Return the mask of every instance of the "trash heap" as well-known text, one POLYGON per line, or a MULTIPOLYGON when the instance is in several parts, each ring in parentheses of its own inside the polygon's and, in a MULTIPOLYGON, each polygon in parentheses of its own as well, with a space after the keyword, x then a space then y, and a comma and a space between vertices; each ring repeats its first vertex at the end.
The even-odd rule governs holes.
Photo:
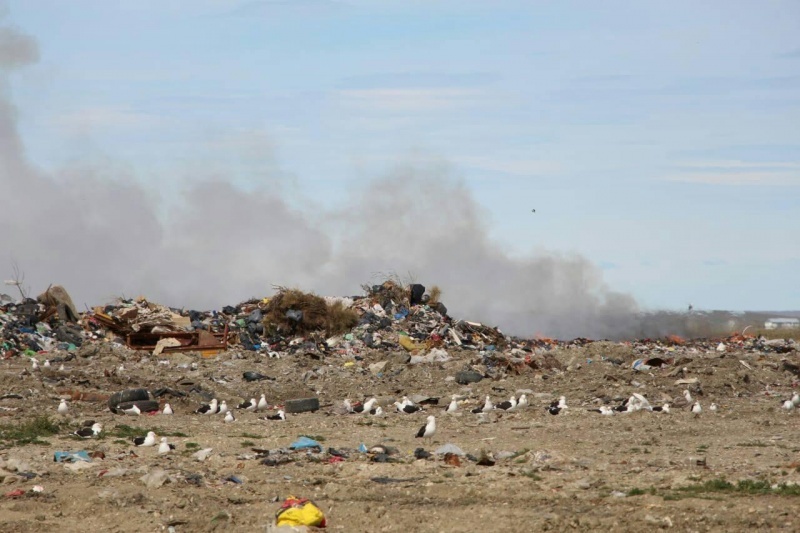
MULTIPOLYGON (((418 283, 404 285, 392 279, 380 284, 362 286, 364 295, 348 297, 325 297, 279 286, 272 297, 250 300, 210 312, 166 307, 143 298, 118 300, 80 315, 64 287, 52 286, 35 299, 25 298, 16 302, 4 294, 0 300, 0 356, 7 357, 57 351, 73 352, 85 342, 110 342, 155 354, 190 351, 210 356, 229 349, 257 352, 272 357, 282 357, 300 354, 321 358, 331 356, 360 360, 373 351, 389 351, 407 355, 407 363, 443 362, 452 358, 453 352, 472 352, 473 363, 519 374, 526 366, 534 368, 559 368, 558 362, 546 354, 556 348, 567 349, 585 346, 596 341, 582 338, 565 341, 544 338, 522 339, 505 335, 498 328, 450 317, 437 286, 428 288, 418 283)), ((731 350, 782 354, 796 351, 799 345, 792 339, 770 340, 737 334, 723 339, 685 340, 675 336, 624 343, 643 356, 660 356, 668 360, 678 355, 731 350)))
POLYGON ((7 358, 19 355, 32 356, 40 352, 62 351, 73 352, 82 345, 87 334, 79 323, 80 316, 66 291, 61 286, 51 286, 35 299, 26 297, 16 302, 6 295, 0 298, 0 357, 7 358))

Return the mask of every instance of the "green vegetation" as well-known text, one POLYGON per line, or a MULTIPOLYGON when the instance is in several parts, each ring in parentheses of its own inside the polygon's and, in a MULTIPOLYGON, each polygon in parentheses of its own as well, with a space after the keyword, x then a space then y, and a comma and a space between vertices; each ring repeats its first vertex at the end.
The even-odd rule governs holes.
POLYGON ((191 449, 196 449, 200 447, 201 446, 197 443, 193 442, 188 442, 185 444, 185 448, 190 450, 191 449))
POLYGON ((0 443, 9 446, 23 446, 29 444, 48 444, 47 442, 40 439, 40 437, 47 437, 58 434, 61 430, 61 424, 53 420, 47 416, 39 416, 29 421, 18 424, 4 424, 0 425, 0 443))
POLYGON ((112 436, 125 439, 125 438, 130 439, 136 437, 146 436, 149 431, 155 432, 159 437, 163 436, 172 437, 187 437, 189 436, 181 432, 172 432, 156 428, 144 428, 119 424, 112 430, 107 433, 112 436))

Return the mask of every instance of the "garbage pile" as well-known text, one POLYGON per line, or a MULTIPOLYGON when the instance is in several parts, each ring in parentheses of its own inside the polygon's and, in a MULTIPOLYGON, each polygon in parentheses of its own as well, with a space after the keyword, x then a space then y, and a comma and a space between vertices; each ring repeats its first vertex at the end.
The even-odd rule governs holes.
POLYGON ((5 294, 0 301, 0 357, 7 358, 19 355, 32 356, 40 352, 62 351, 73 352, 82 345, 86 336, 83 327, 79 324, 80 316, 66 291, 61 286, 52 286, 35 299, 26 297, 16 302, 5 294))
MULTIPOLYGON (((482 365, 488 371, 501 368, 504 372, 519 373, 527 367, 547 369, 560 368, 558 361, 547 355, 551 350, 582 347, 596 341, 584 338, 562 341, 546 338, 522 339, 505 335, 498 328, 450 317, 441 299, 441 291, 435 286, 429 290, 419 282, 407 286, 392 280, 380 284, 363 286, 364 295, 348 297, 325 297, 279 286, 272 297, 250 300, 215 311, 202 311, 171 308, 140 298, 118 300, 112 304, 95 308, 81 316, 64 287, 52 286, 35 299, 25 298, 17 302, 5 295, 0 299, 0 356, 7 357, 57 351, 73 352, 85 342, 111 342, 155 354, 190 351, 210 356, 229 349, 257 352, 272 357, 284 357, 299 353, 316 357, 337 356, 360 360, 374 350, 406 353, 411 364, 444 362, 452 358, 451 352, 474 352, 477 358, 473 363, 482 365)), ((729 350, 782 354, 796 351, 799 345, 792 339, 771 340, 738 334, 726 338, 687 340, 674 336, 623 343, 642 356, 660 356, 668 361, 676 355, 729 350)))

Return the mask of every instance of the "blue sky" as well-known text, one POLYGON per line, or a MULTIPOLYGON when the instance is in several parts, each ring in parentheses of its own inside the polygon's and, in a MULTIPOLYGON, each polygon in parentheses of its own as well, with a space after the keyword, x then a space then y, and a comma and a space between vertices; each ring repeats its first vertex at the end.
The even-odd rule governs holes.
POLYGON ((513 257, 546 253, 583 255, 602 269, 606 283, 651 308, 800 309, 800 5, 797 1, 619 2, 236 0, 160 1, 8 0, 9 20, 39 42, 40 60, 12 74, 11 88, 28 160, 53 174, 68 165, 109 165, 164 195, 164 208, 185 183, 220 174, 240 188, 285 189, 295 201, 328 206, 346 202, 349 194, 403 162, 446 169, 465 183, 484 210, 492 238, 513 257))

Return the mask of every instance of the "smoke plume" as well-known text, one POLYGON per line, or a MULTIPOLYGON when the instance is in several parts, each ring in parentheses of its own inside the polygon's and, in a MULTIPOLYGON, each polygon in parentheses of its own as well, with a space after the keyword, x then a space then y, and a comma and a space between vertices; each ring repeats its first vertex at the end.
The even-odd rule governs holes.
POLYGON ((273 285, 285 285, 332 295, 359 294, 361 284, 381 281, 375 274, 394 272, 427 285, 438 284, 452 316, 498 325, 504 332, 526 336, 537 334, 556 337, 621 337, 635 332, 638 309, 633 297, 611 291, 604 283, 599 269, 581 256, 549 254, 514 259, 490 237, 485 214, 466 185, 446 171, 424 165, 401 165, 388 175, 376 179, 339 209, 323 212, 295 208, 281 193, 267 190, 243 191, 221 178, 187 186, 180 200, 163 209, 159 195, 137 183, 135 177, 104 168, 70 168, 48 176, 26 158, 6 82, 9 72, 38 60, 36 40, 9 27, 0 27, 0 65, 3 88, 0 98, 0 229, 0 271, 10 272, 15 262, 25 274, 25 283, 35 295, 52 283, 64 284, 77 304, 98 305, 118 295, 146 295, 149 299, 178 307, 216 308, 254 296, 269 295, 273 285))

